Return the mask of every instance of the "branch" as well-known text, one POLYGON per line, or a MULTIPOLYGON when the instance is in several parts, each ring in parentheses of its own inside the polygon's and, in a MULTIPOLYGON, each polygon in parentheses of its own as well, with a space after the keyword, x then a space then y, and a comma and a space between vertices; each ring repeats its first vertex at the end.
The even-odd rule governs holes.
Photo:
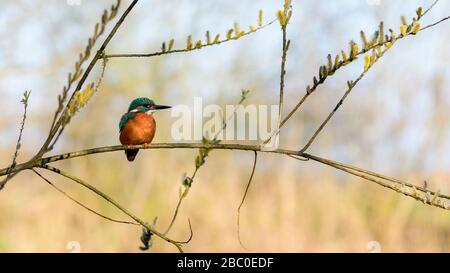
POLYGON ((103 57, 102 67, 100 75, 94 87, 94 83, 89 85, 82 91, 75 95, 69 104, 68 111, 64 112, 66 113, 63 123, 48 149, 48 150, 52 150, 54 146, 58 141, 68 123, 70 122, 71 118, 87 104, 94 94, 98 92, 98 90, 101 85, 104 75, 107 63, 107 59, 103 57))
MULTIPOLYGON (((22 118, 21 127, 19 132, 19 136, 17 142, 11 166, 7 169, 12 170, 16 165, 16 161, 17 159, 18 153, 21 147, 21 140, 23 133, 25 122, 27 115, 28 100, 31 93, 31 91, 25 91, 23 95, 23 97, 21 101, 23 103, 24 107, 24 113, 22 118)), ((13 173, 9 172, 6 178, 2 181, 0 181, 0 190, 2 190, 8 181, 10 179, 14 177, 17 173, 17 172, 13 173)))
POLYGON ((104 199, 111 204, 120 210, 132 219, 150 231, 151 233, 172 244, 181 252, 183 252, 181 245, 185 242, 176 241, 167 237, 155 229, 150 225, 133 214, 124 207, 107 195, 93 186, 76 177, 69 174, 61 170, 51 166, 47 165, 40 166, 40 167, 51 171, 55 173, 63 176, 79 184, 93 192, 104 199))
POLYGON ((440 20, 430 24, 420 29, 422 30, 419 31, 423 31, 427 29, 435 26, 449 19, 450 19, 450 16, 446 16, 448 17, 445 17, 440 20))
MULTIPOLYGON (((397 186, 407 186, 407 187, 423 193, 424 194, 430 194, 450 201, 450 196, 444 195, 438 191, 434 191, 410 184, 410 183, 360 168, 313 155, 294 150, 280 149, 272 150, 262 150, 260 145, 226 144, 214 144, 192 143, 153 143, 149 145, 136 145, 131 148, 146 150, 144 149, 199 149, 201 148, 213 150, 230 150, 253 151, 299 157, 316 161, 334 168, 342 170, 342 168, 352 170, 357 173, 367 174, 364 178, 364 179, 375 182, 365 178, 366 177, 373 177, 392 182, 397 186)), ((11 172, 16 172, 37 167, 43 167, 48 163, 84 156, 117 151, 121 151, 126 149, 130 149, 130 147, 126 145, 116 145, 96 148, 52 156, 40 159, 30 163, 19 164, 12 170, 8 171, 9 168, 0 169, 0 176, 4 176, 11 172)), ((408 195, 405 191, 401 193, 408 195)), ((360 176, 353 173, 350 174, 360 176)))
MULTIPOLYGON (((328 77, 333 75, 341 68, 355 61, 358 57, 378 48, 384 47, 388 45, 394 41, 391 39, 384 39, 366 47, 363 47, 348 58, 346 54, 343 50, 342 53, 342 60, 336 64, 328 71, 326 75, 317 79, 314 77, 312 86, 308 85, 305 93, 298 102, 289 112, 283 120, 282 120, 278 129, 274 131, 268 139, 263 142, 268 143, 273 136, 284 126, 287 122, 300 108, 309 96, 316 91, 316 89, 328 79, 328 77)), ((413 36, 427 29, 435 26, 449 19, 450 19, 450 15, 434 23, 428 25, 413 32, 409 32, 404 35, 402 35, 395 37, 395 41, 408 37, 413 36)), ((420 16, 418 16, 417 21, 421 19, 436 5, 439 0, 437 0, 420 16)), ((330 59, 331 55, 327 58, 330 59)))
MULTIPOLYGON (((177 217, 182 201, 186 198, 193 183, 196 175, 199 169, 203 166, 208 155, 210 150, 204 148, 200 148, 197 156, 195 160, 195 169, 193 173, 189 178, 186 174, 183 175, 182 184, 184 189, 180 188, 179 199, 176 208, 174 212, 170 223, 164 234, 167 234, 171 229, 177 217)), ((232 112, 223 122, 222 126, 215 134, 213 138, 209 140, 203 137, 202 142, 204 144, 219 144, 220 140, 217 139, 221 133, 226 128, 229 121, 234 117, 237 107, 243 103, 247 98, 250 91, 248 90, 241 90, 241 97, 237 105, 235 105, 232 112)))
MULTIPOLYGON (((111 40, 127 16, 139 0, 133 0, 129 7, 127 8, 102 44, 94 57, 91 61, 77 85, 76 88, 68 102, 65 108, 66 112, 71 102, 75 97, 75 96, 81 89, 86 80, 97 61, 103 57, 104 51, 111 40)), ((61 115, 55 125, 51 130, 49 135, 40 150, 33 159, 39 158, 48 151, 48 148, 50 144, 58 130, 62 126, 64 119, 64 115, 61 115)))
POLYGON ((449 204, 450 197, 439 193, 441 190, 433 191, 420 187, 395 179, 387 178, 386 180, 385 176, 368 171, 349 165, 348 165, 307 154, 304 156, 310 159, 327 165, 364 179, 410 197, 429 205, 448 210, 450 209, 450 202, 449 204), (378 177, 391 182, 386 182, 376 178, 378 177))
POLYGON ((209 150, 205 149, 201 150, 206 152, 200 152, 196 159, 196 164, 195 169, 193 173, 190 177, 186 176, 186 174, 183 175, 182 184, 184 186, 184 190, 180 187, 179 198, 176 208, 174 212, 170 223, 166 230, 163 234, 165 235, 168 234, 176 220, 178 215, 179 210, 181 206, 182 202, 186 197, 191 187, 197 173, 199 169, 203 164, 205 162, 205 158, 207 157, 209 150))
POLYGON ((202 49, 202 48, 217 45, 231 41, 236 40, 256 32, 267 27, 275 22, 276 20, 269 21, 270 22, 253 29, 247 32, 241 33, 243 34, 238 34, 232 37, 204 44, 200 43, 200 44, 193 47, 189 47, 182 49, 172 49, 166 51, 164 47, 161 51, 150 53, 143 53, 121 54, 106 54, 105 57, 109 59, 112 58, 145 58, 165 55, 177 53, 182 53, 189 52, 202 49))
POLYGON ((301 152, 305 152, 310 146, 314 141, 318 135, 323 129, 336 112, 342 105, 345 100, 359 81, 365 76, 374 63, 376 63, 387 51, 390 47, 385 49, 382 53, 371 61, 370 65, 360 74, 356 80, 348 82, 348 88, 340 100, 319 127, 314 133, 307 143, 301 150, 301 152))
POLYGON ((110 221, 118 223, 136 225, 140 225, 138 224, 133 222, 118 220, 112 218, 104 215, 88 207, 68 194, 66 192, 59 188, 48 179, 34 169, 31 170, 36 174, 51 186, 56 190, 77 204, 89 211, 100 217, 110 221))
MULTIPOLYGON (((63 88, 62 94, 58 96, 58 107, 54 115, 50 128, 50 133, 52 129, 53 129, 59 115, 62 111, 69 91, 74 83, 79 79, 83 72, 83 64, 87 61, 91 54, 93 48, 98 39, 104 32, 108 23, 116 17, 118 10, 120 6, 121 0, 117 0, 116 5, 112 5, 109 15, 105 9, 100 23, 96 23, 93 34, 88 40, 88 42, 83 52, 80 53, 78 61, 75 64, 75 70, 73 73, 69 73, 66 85, 63 88)), ((50 145, 50 151, 52 148, 50 145)))
POLYGON ((251 174, 244 192, 240 205, 238 206, 237 215, 237 232, 238 240, 240 244, 244 249, 248 250, 244 245, 241 240, 240 235, 240 212, 242 205, 243 205, 247 195, 249 189, 255 172, 257 161, 257 153, 258 152, 254 151, 254 161, 251 174))
POLYGON ((427 9, 423 14, 422 17, 428 13, 440 0, 435 0, 427 9))
MULTIPOLYGON (((374 49, 372 56, 366 55, 365 69, 364 70, 355 81, 348 81, 348 89, 335 107, 326 118, 312 136, 307 143, 301 150, 301 152, 305 152, 310 146, 314 141, 318 135, 341 106, 346 98, 350 93, 356 85, 366 74, 370 69, 392 46, 398 39, 394 36, 391 40, 391 44, 378 54, 374 49)), ((415 21, 410 24, 407 29, 411 29, 409 33, 403 34, 399 37, 405 37, 408 35, 413 35, 421 31, 430 27, 438 24, 450 18, 450 16, 439 20, 439 21, 419 30, 413 31, 415 21)), ((430 8, 436 4, 436 1, 430 8)))
POLYGON ((279 134, 280 126, 281 126, 283 110, 284 100, 284 96, 285 78, 286 72, 285 68, 287 56, 287 52, 289 48, 290 42, 287 38, 287 25, 292 15, 292 11, 291 0, 285 0, 284 6, 284 10, 279 10, 277 14, 278 18, 282 31, 282 53, 281 60, 280 75, 279 98, 279 104, 278 129, 277 134, 279 134))

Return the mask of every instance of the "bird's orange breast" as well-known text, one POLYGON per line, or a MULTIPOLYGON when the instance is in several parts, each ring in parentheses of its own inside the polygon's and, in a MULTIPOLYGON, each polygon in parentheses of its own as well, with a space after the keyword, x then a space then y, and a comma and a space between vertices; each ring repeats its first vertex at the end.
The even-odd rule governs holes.
POLYGON ((125 125, 120 133, 120 142, 124 145, 136 145, 148 143, 151 143, 155 134, 156 128, 156 123, 154 119, 151 115, 145 114, 147 113, 137 112, 135 117, 129 120, 125 125))

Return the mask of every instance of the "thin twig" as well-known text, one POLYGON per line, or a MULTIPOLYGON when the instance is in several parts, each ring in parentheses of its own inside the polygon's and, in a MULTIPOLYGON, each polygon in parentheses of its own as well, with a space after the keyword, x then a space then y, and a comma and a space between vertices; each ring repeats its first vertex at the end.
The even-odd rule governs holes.
MULTIPOLYGON (((356 80, 352 81, 349 85, 347 90, 343 96, 333 110, 329 114, 325 120, 323 121, 319 127, 314 133, 307 143, 301 150, 301 152, 305 152, 309 148, 316 138, 343 103, 346 98, 350 93, 359 81, 366 75, 369 70, 391 47, 387 47, 386 49, 381 52, 381 53, 373 62, 369 67, 369 68, 363 71, 356 80)), ((444 18, 435 23, 431 25, 421 29, 420 32, 427 28, 438 24, 450 18, 450 16, 445 18, 444 18)), ((391 41, 393 45, 398 39, 395 39, 391 41)), ((434 6, 438 2, 436 1, 427 11, 434 6)), ((408 34, 408 35, 412 35, 412 33, 408 34)), ((407 35, 400 37, 404 37, 407 35)))
POLYGON ((183 244, 187 244, 192 240, 193 236, 193 231, 190 219, 188 217, 188 221, 190 233, 189 238, 183 241, 175 241, 178 243, 183 244))
MULTIPOLYGON (((98 90, 101 85, 104 75, 106 69, 107 59, 103 58, 102 67, 99 78, 98 79, 94 89, 94 94, 98 92, 98 90)), ((49 148, 47 149, 52 150, 54 146, 57 142, 64 131, 64 130, 66 126, 64 125, 65 126, 61 126, 57 134, 49 148)))
MULTIPOLYGON (((382 186, 415 199, 429 205, 448 210, 450 209, 450 205, 448 197, 440 195, 439 191, 435 192, 428 190, 424 191, 415 186, 411 185, 407 183, 387 183, 383 181, 367 175, 366 176, 367 172, 360 172, 353 168, 347 168, 342 165, 344 164, 335 164, 329 160, 324 160, 318 157, 310 156, 310 159, 328 165, 332 167, 353 175, 375 183, 382 186), (428 196, 433 196, 433 199, 430 200, 428 196)), ((377 177, 381 177, 378 174, 377 177)))
POLYGON ((169 225, 163 234, 165 235, 169 234, 168 233, 171 229, 177 217, 181 204, 184 199, 184 197, 182 196, 180 196, 175 210, 171 219, 171 221, 169 225))
POLYGON ((249 31, 240 36, 236 36, 229 39, 225 39, 218 41, 214 43, 206 44, 204 44, 200 47, 193 47, 189 49, 188 48, 182 49, 178 49, 163 51, 159 51, 151 53, 141 53, 121 54, 107 54, 105 57, 109 59, 112 58, 145 58, 166 55, 176 53, 181 53, 193 51, 202 49, 203 48, 221 44, 224 43, 235 40, 237 40, 243 37, 256 32, 259 30, 263 29, 272 24, 277 20, 273 20, 268 23, 251 31, 249 31))
POLYGON ((56 190, 58 191, 71 200, 82 207, 100 217, 113 222, 125 224, 135 225, 139 225, 138 223, 113 219, 113 218, 106 216, 88 207, 65 192, 54 184, 48 179, 34 169, 31 170, 51 186, 56 190))
MULTIPOLYGON (((305 152, 310 146, 314 141, 318 135, 323 129, 328 122, 342 105, 345 100, 350 93, 359 81, 365 76, 368 71, 369 70, 366 70, 361 73, 356 80, 352 82, 352 83, 348 88, 340 100, 327 117, 321 124, 318 129, 317 129, 304 147, 300 150, 301 152, 305 152)), ((378 61, 379 58, 374 61, 378 61)))
MULTIPOLYGON (((178 202, 170 223, 166 231, 162 234, 166 235, 170 231, 174 224, 179 212, 182 202, 186 197, 188 192, 191 187, 197 173, 200 168, 204 164, 199 164, 201 165, 196 165, 195 169, 193 173, 190 177, 184 177, 183 185, 188 178, 188 185, 184 185, 185 187, 184 191, 180 194, 178 202)), ((216 132, 213 138, 209 143, 221 143, 217 139, 219 135, 226 127, 229 121, 233 118, 238 105, 241 105, 246 99, 249 92, 248 90, 242 90, 241 97, 237 105, 235 105, 231 114, 227 117, 223 123, 222 127, 216 132)), ((206 158, 208 154, 203 156, 202 161, 206 158)))
POLYGON ((184 252, 181 246, 182 242, 176 241, 167 237, 155 229, 150 225, 141 219, 136 216, 121 205, 113 199, 104 193, 93 186, 76 177, 69 174, 61 170, 51 166, 47 165, 39 166, 40 167, 49 170, 55 173, 63 176, 85 187, 104 199, 111 204, 120 210, 142 226, 146 228, 154 234, 164 240, 172 244, 181 252, 184 252))
POLYGON ((255 172, 257 161, 257 151, 254 151, 254 161, 251 174, 250 176, 247 184, 240 204, 237 211, 237 232, 238 240, 240 244, 244 249, 249 250, 249 249, 245 247, 241 239, 240 234, 240 212, 242 205, 243 205, 247 195, 249 189, 255 172))
MULTIPOLYGON (((22 117, 21 126, 20 128, 16 146, 11 165, 8 170, 13 170, 17 163, 16 161, 18 156, 18 153, 21 147, 21 141, 27 115, 28 101, 31 91, 25 91, 23 95, 23 98, 21 102, 23 103, 24 107, 24 112, 22 117)), ((15 173, 9 172, 6 178, 2 181, 0 181, 0 190, 2 190, 8 181, 10 179, 14 177, 17 173, 18 172, 15 173)))
POLYGON ((446 16, 448 17, 445 17, 441 19, 440 20, 430 24, 420 29, 420 31, 422 31, 435 26, 449 19, 450 19, 450 16, 446 16))
MULTIPOLYGON (((289 112, 286 116, 281 122, 279 128, 273 132, 269 138, 263 142, 268 143, 273 136, 277 133, 298 110, 303 104, 310 95, 315 92, 318 87, 325 82, 329 75, 314 83, 306 92, 295 106, 289 112)), ((384 46, 392 41, 387 40, 385 41, 376 43, 371 46, 367 48, 363 48, 355 54, 355 58, 354 58, 346 63, 344 63, 339 67, 333 70, 331 74, 332 75, 341 68, 351 63, 355 60, 360 56, 369 52, 379 47, 384 46)), ((397 37, 396 40, 399 40, 416 34, 422 31, 439 24, 449 19, 450 19, 450 16, 442 19, 436 22, 426 26, 422 28, 415 33, 409 33, 406 35, 397 37)), ((420 19, 421 19, 436 5, 439 0, 437 0, 425 11, 420 19)))
POLYGON ((310 158, 305 158, 294 155, 289 155, 291 154, 287 155, 288 156, 292 158, 296 159, 300 161, 308 161, 309 159, 310 158))
MULTIPOLYGON (((109 16, 105 9, 102 17, 101 22, 95 24, 93 35, 88 39, 88 43, 84 49, 80 54, 78 59, 75 64, 75 69, 73 73, 69 73, 66 85, 63 88, 62 94, 58 95, 58 107, 54 115, 50 128, 50 133, 53 129, 59 115, 62 111, 68 94, 72 86, 79 78, 82 75, 83 71, 82 65, 87 61, 91 54, 91 52, 95 45, 98 39, 104 32, 108 23, 116 17, 119 8, 122 0, 117 0, 115 5, 111 6, 109 16)), ((50 145, 50 151, 52 148, 50 145)))
POLYGON ((283 110, 284 100, 284 94, 285 80, 286 70, 285 68, 287 56, 287 52, 289 48, 290 42, 290 40, 287 40, 287 24, 283 25, 282 26, 282 54, 281 59, 280 76, 279 97, 279 105, 278 126, 278 130, 277 134, 279 134, 279 130, 281 126, 283 110))
POLYGON ((428 9, 424 11, 422 15, 422 17, 426 15, 440 0, 436 0, 427 8, 428 9))
MULTIPOLYGON (((414 188, 419 191, 425 193, 431 191, 427 187, 417 186, 407 182, 394 178, 387 176, 368 170, 363 169, 352 165, 346 164, 328 159, 323 158, 315 156, 310 154, 304 153, 304 157, 327 165, 334 166, 338 166, 347 169, 353 170, 359 173, 365 174, 388 181, 395 183, 401 186, 406 186, 412 188, 414 188)), ((436 192, 432 192, 433 194, 437 194, 437 196, 446 199, 450 200, 450 196, 436 192)))

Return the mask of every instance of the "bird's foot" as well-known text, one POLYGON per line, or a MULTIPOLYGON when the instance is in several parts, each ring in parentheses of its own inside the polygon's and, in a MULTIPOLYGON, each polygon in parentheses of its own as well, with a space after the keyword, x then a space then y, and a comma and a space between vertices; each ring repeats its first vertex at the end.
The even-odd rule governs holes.
POLYGON ((134 147, 132 146, 134 145, 131 144, 127 145, 128 150, 129 149, 132 149, 134 147))
POLYGON ((144 143, 144 149, 150 148, 149 147, 149 143, 144 143))

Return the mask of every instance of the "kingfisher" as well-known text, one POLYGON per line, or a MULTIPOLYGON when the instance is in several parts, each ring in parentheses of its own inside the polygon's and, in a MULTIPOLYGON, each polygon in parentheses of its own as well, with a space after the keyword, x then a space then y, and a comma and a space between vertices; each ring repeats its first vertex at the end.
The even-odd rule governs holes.
MULTIPOLYGON (((120 141, 123 145, 127 145, 131 148, 134 145, 138 145, 142 144, 146 145, 151 143, 154 137, 156 129, 156 123, 153 114, 157 110, 170 108, 172 106, 160 105, 156 105, 153 100, 145 97, 141 97, 133 100, 130 104, 127 113, 123 114, 119 123, 120 141)), ((139 150, 137 149, 125 149, 125 153, 128 161, 132 162, 135 158, 139 150)))

